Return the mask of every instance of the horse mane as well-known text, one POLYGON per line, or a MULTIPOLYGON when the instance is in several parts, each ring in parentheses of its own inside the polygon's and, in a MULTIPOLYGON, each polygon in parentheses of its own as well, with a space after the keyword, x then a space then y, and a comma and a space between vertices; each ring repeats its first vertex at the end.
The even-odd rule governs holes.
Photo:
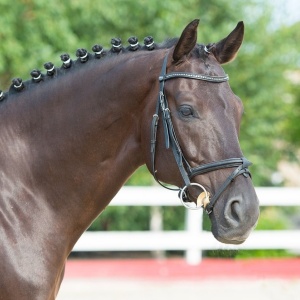
POLYGON ((73 60, 68 53, 65 53, 60 56, 62 63, 61 67, 55 67, 53 63, 49 62, 45 63, 44 66, 46 73, 42 73, 39 69, 35 69, 30 72, 31 79, 24 81, 20 78, 14 78, 10 87, 6 92, 0 90, 0 102, 13 94, 18 94, 29 89, 38 87, 40 82, 49 81, 68 73, 72 72, 92 63, 101 62, 110 58, 121 54, 121 55, 134 52, 145 51, 152 51, 171 48, 178 42, 178 38, 167 39, 160 44, 156 44, 152 36, 148 36, 144 38, 144 45, 142 46, 138 41, 137 37, 133 36, 128 39, 129 46, 124 47, 120 38, 112 38, 111 43, 112 45, 110 49, 104 49, 101 45, 97 44, 92 47, 93 54, 82 48, 77 49, 76 53, 77 59, 73 60))

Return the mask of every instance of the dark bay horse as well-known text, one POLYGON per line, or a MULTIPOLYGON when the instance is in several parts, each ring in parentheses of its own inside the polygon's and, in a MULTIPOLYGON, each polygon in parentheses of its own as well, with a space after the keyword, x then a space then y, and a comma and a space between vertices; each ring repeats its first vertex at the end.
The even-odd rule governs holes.
POLYGON ((64 63, 61 68, 55 68, 50 63, 46 65, 47 73, 42 75, 37 69, 32 74, 32 80, 24 82, 16 78, 9 91, 1 94, 0 113, 0 239, 0 300, 55 299, 63 276, 66 259, 79 237, 108 204, 130 175, 141 165, 146 163, 150 171, 158 181, 178 186, 183 202, 196 202, 199 194, 205 193, 206 202, 203 206, 210 216, 214 237, 225 243, 241 243, 246 239, 258 220, 259 206, 248 168, 250 164, 243 156, 238 142, 239 129, 243 108, 241 101, 230 89, 228 77, 220 66, 234 58, 243 40, 244 26, 241 21, 228 36, 217 43, 206 45, 197 44, 197 29, 199 21, 194 19, 184 30, 180 38, 169 40, 158 46, 150 37, 142 48, 133 38, 127 48, 122 47, 118 39, 113 40, 113 48, 104 55, 100 46, 94 47, 95 55, 88 53, 83 49, 78 50, 78 59, 73 61, 67 55, 61 56, 64 63))

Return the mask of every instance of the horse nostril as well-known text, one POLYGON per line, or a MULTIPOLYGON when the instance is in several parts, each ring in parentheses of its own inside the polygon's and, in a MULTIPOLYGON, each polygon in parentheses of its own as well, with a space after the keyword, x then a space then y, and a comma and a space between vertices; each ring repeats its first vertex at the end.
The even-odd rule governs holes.
POLYGON ((233 202, 232 200, 231 206, 232 216, 236 221, 240 221, 240 205, 239 201, 235 200, 233 202))
POLYGON ((226 205, 224 213, 225 217, 225 218, 230 225, 231 226, 239 226, 237 225, 241 222, 242 216, 241 205, 239 200, 235 199, 228 201, 227 205, 226 205))

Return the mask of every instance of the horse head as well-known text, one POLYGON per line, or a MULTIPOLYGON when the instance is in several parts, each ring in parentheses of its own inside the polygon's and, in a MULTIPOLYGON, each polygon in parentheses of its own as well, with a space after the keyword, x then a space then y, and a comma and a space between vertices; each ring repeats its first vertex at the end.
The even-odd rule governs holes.
POLYGON ((243 242, 256 224, 259 214, 259 205, 248 168, 251 164, 247 159, 243 157, 238 138, 243 109, 242 101, 233 93, 228 83, 229 77, 225 74, 221 65, 233 61, 242 43, 244 32, 243 22, 239 22, 235 29, 225 38, 215 44, 203 45, 197 44, 197 29, 199 20, 194 20, 184 30, 176 45, 168 51, 164 59, 159 79, 159 88, 156 108, 153 116, 150 136, 151 142, 151 155, 147 159, 147 166, 159 183, 162 181, 179 187, 179 196, 184 203, 194 202, 196 206, 203 206, 208 213, 212 224, 212 232, 220 242, 238 244, 243 242))

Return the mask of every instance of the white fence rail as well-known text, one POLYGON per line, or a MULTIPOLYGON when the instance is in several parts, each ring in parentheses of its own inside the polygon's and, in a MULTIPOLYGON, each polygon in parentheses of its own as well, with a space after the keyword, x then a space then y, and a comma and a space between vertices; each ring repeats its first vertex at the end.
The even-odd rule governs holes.
MULTIPOLYGON (((176 198, 176 194, 159 187, 123 187, 113 200, 110 205, 119 206, 153 206, 152 222, 151 231, 133 231, 105 232, 101 231, 95 232, 85 232, 75 245, 73 251, 152 251, 175 250, 182 250, 186 251, 186 259, 189 264, 198 264, 201 260, 202 250, 208 250, 221 249, 225 250, 248 249, 279 249, 300 250, 300 230, 259 230, 252 232, 246 242, 241 245, 226 245, 216 241, 210 232, 202 230, 202 210, 197 211, 193 210, 186 210, 186 227, 184 231, 166 231, 160 230, 161 216, 155 208, 163 206, 176 206, 181 205, 180 201, 176 198)), ((300 188, 255 188, 260 202, 260 206, 300 206, 300 188)))

